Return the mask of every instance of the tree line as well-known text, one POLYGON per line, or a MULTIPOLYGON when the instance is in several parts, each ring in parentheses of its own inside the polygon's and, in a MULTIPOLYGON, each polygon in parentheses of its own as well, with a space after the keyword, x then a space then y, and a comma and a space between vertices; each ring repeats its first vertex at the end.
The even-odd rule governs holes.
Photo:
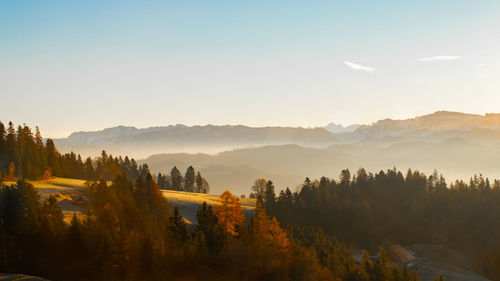
POLYGON ((443 176, 435 172, 428 177, 419 171, 408 170, 405 175, 400 171, 393 169, 376 173, 368 173, 361 167, 353 176, 348 169, 342 170, 338 180, 323 177, 319 180, 312 181, 307 177, 299 190, 293 192, 288 188, 276 195, 273 183, 264 179, 256 180, 252 189, 252 196, 262 198, 267 212, 278 219, 282 227, 299 227, 316 230, 321 229, 327 236, 333 237, 354 247, 377 251, 380 245, 395 243, 404 245, 423 244, 439 244, 463 251, 472 256, 476 262, 470 265, 472 269, 494 280, 500 280, 500 212, 500 181, 496 179, 492 182, 480 175, 474 175, 468 183, 460 180, 447 184, 443 176))
POLYGON ((70 224, 64 224, 62 212, 54 197, 41 201, 38 192, 31 184, 21 181, 14 185, 3 186, 0 190, 0 272, 18 272, 46 277, 52 280, 280 280, 308 280, 414 281, 420 278, 407 270, 390 266, 385 253, 373 262, 366 255, 361 263, 355 263, 352 250, 342 243, 328 237, 321 232, 295 230, 290 232, 280 226, 276 218, 269 216, 259 199, 254 213, 245 215, 238 198, 227 191, 220 196, 217 204, 213 206, 204 203, 198 208, 196 225, 187 224, 176 208, 171 206, 162 195, 152 176, 148 174, 139 178, 134 186, 124 175, 116 177, 110 185, 107 181, 94 182, 90 184, 87 193, 89 200, 86 214, 79 218, 75 214, 70 224))
POLYGON ((156 177, 157 183, 160 188, 165 189, 180 191, 202 193, 209 193, 210 187, 206 179, 202 177, 201 173, 196 171, 192 166, 189 166, 183 176, 175 165, 170 171, 170 175, 159 173, 156 177))
POLYGON ((62 154, 58 151, 52 139, 47 139, 45 143, 38 127, 36 127, 35 133, 26 125, 15 127, 13 123, 9 122, 7 130, 2 122, 0 122, 0 179, 7 181, 15 181, 18 179, 29 179, 34 180, 50 178, 54 176, 90 180, 101 180, 99 179, 111 180, 122 173, 126 174, 128 178, 134 181, 138 179, 139 175, 149 172, 147 166, 140 165, 132 158, 113 157, 102 150, 101 156, 94 159, 89 157, 85 159, 73 152, 62 154))
MULTIPOLYGON (((123 174, 134 183, 141 176, 147 175, 150 171, 147 164, 140 165, 132 158, 119 156, 114 157, 103 150, 100 156, 93 159, 89 157, 83 159, 80 154, 72 152, 63 154, 58 151, 52 139, 44 141, 38 127, 34 131, 26 125, 15 127, 13 123, 9 122, 7 130, 2 122, 0 122, 0 180, 15 182, 19 179, 29 179, 34 180, 47 179, 55 176, 60 177, 88 180, 92 181, 103 180, 111 181, 116 177, 123 174)), ((183 176, 175 166, 171 171, 170 176, 159 173, 155 179, 160 188, 191 192, 208 193, 210 188, 206 179, 202 177, 200 172, 196 172, 191 165, 183 176)))

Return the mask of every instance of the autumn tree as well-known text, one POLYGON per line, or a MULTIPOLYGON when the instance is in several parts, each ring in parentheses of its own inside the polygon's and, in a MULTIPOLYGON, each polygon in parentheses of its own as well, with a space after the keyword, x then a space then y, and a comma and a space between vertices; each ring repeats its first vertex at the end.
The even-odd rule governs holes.
POLYGON ((243 213, 239 199, 227 190, 219 197, 218 202, 219 204, 215 206, 215 213, 217 217, 218 223, 226 232, 232 236, 237 236, 245 224, 245 217, 243 213))
POLYGON ((15 164, 12 162, 10 162, 8 169, 8 173, 6 177, 5 178, 6 181, 16 181, 17 179, 16 180, 15 164))
POLYGON ((275 254, 286 254, 290 252, 291 247, 291 243, 287 233, 281 228, 278 222, 275 217, 272 218, 267 215, 265 210, 259 201, 255 210, 255 215, 252 219, 251 229, 251 233, 254 241, 257 241, 257 245, 262 248, 261 250, 269 251, 275 254))
POLYGON ((265 191, 267 186, 267 182, 266 179, 260 178, 262 179, 256 179, 253 184, 251 188, 252 192, 250 194, 250 198, 259 198, 263 199, 265 195, 265 191))

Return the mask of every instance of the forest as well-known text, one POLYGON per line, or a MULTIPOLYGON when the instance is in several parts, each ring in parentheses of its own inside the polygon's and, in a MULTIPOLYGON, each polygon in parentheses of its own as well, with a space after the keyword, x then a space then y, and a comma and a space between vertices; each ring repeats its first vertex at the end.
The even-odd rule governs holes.
POLYGON ((277 218, 283 227, 298 226, 314 229, 321 229, 328 235, 356 248, 364 248, 375 252, 381 245, 395 243, 404 245, 421 244, 447 245, 452 248, 461 250, 473 256, 476 262, 470 265, 475 271, 480 272, 493 280, 500 280, 500 180, 491 181, 481 175, 474 175, 469 182, 456 181, 448 185, 443 176, 435 172, 428 177, 419 171, 408 170, 405 175, 396 168, 372 174, 361 168, 353 176, 348 169, 341 171, 338 181, 324 177, 313 182, 307 177, 299 192, 291 192, 289 188, 276 195, 271 181, 257 180, 252 187, 253 195, 263 199, 267 213, 277 218))
POLYGON ((493 280, 499 280, 500 248, 500 180, 490 181, 481 176, 474 176, 468 183, 457 181, 450 185, 436 172, 429 176, 410 170, 405 174, 395 169, 371 174, 360 168, 353 176, 349 170, 342 170, 338 181, 324 177, 316 181, 306 179, 300 190, 293 192, 287 189, 276 194, 272 180, 259 179, 253 184, 251 197, 256 198, 257 207, 251 216, 244 215, 238 197, 227 191, 220 195, 219 204, 212 206, 205 203, 198 207, 196 224, 188 225, 176 207, 168 203, 161 193, 160 188, 192 192, 208 192, 208 182, 190 166, 184 175, 175 167, 167 174, 152 176, 146 164, 138 167, 134 159, 110 156, 103 152, 100 158, 84 160, 74 153, 60 154, 49 138, 44 142, 38 129, 33 133, 28 126, 19 126, 16 131, 11 123, 6 131, 0 122, 0 148, 2 179, 10 183, 0 185, 0 272, 32 274, 54 280, 322 280, 396 281, 420 280, 419 276, 404 267, 394 266, 382 247, 391 243, 406 245, 417 243, 442 244, 468 252, 478 260, 475 269, 493 280), (54 176, 72 177, 89 180, 86 195, 89 199, 84 220, 75 215, 70 224, 64 223, 62 212, 54 196, 42 201, 37 190, 26 180, 54 176), (365 253, 361 261, 354 259, 354 248, 381 253, 375 260, 365 253))
POLYGON ((374 263, 366 256, 362 263, 355 263, 351 250, 346 245, 317 232, 314 245, 303 245, 300 240, 293 239, 275 218, 271 218, 259 202, 253 217, 247 223, 238 199, 228 191, 220 195, 221 204, 213 207, 205 204, 200 206, 198 212, 198 224, 192 229, 188 229, 177 208, 172 208, 162 196, 152 177, 149 173, 134 185, 124 177, 118 176, 111 185, 104 181, 96 182, 90 185, 88 193, 91 198, 86 219, 80 222, 75 216, 69 225, 64 224, 61 211, 53 197, 41 202, 36 190, 28 183, 20 181, 15 185, 5 186, 0 191, 0 239, 1 243, 0 272, 21 272, 57 280, 312 280, 419 280, 417 276, 404 269, 390 267, 387 257, 383 255, 374 263), (318 251, 325 253, 319 259, 318 251))

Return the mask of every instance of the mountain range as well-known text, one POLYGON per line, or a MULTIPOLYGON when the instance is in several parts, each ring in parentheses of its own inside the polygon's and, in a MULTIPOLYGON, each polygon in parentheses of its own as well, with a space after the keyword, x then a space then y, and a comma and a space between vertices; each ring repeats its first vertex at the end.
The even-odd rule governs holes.
POLYGON ((356 125, 344 127, 332 123, 323 128, 266 127, 256 128, 244 126, 189 126, 180 125, 142 129, 122 126, 95 132, 78 132, 64 139, 55 140, 58 147, 64 152, 71 150, 96 156, 103 148, 114 155, 125 154, 144 159, 139 163, 147 163, 153 172, 167 172, 175 165, 182 170, 193 164, 206 177, 215 193, 228 189, 238 193, 248 193, 253 180, 261 177, 273 180, 279 189, 289 187, 293 189, 308 176, 314 178, 325 176, 336 178, 341 169, 348 168, 353 172, 361 166, 372 172, 395 167, 401 170, 418 169, 429 174, 436 168, 449 179, 467 178, 478 172, 490 177, 500 177, 500 114, 481 115, 441 111, 405 120, 384 119, 368 125, 356 125))
POLYGON ((55 139, 57 146, 63 151, 77 151, 85 155, 99 155, 103 149, 114 154, 126 154, 135 157, 146 157, 156 153, 188 152, 193 153, 201 152, 206 153, 215 153, 245 147, 255 147, 267 145, 296 144, 307 147, 325 147, 335 142, 335 136, 323 128, 266 127, 251 127, 239 125, 216 126, 212 125, 199 126, 177 125, 139 129, 132 127, 120 126, 93 132, 77 132, 64 139, 55 139))

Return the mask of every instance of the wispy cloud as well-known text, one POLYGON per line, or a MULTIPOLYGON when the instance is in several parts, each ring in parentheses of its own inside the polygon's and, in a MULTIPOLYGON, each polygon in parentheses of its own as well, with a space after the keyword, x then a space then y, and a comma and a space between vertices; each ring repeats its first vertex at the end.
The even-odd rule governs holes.
POLYGON ((432 56, 434 57, 419 58, 418 61, 445 61, 452 60, 461 59, 464 57, 460 56, 432 56))
POLYGON ((351 69, 363 71, 371 73, 375 71, 375 69, 371 67, 365 66, 351 62, 347 61, 344 61, 344 64, 351 68, 351 69))

